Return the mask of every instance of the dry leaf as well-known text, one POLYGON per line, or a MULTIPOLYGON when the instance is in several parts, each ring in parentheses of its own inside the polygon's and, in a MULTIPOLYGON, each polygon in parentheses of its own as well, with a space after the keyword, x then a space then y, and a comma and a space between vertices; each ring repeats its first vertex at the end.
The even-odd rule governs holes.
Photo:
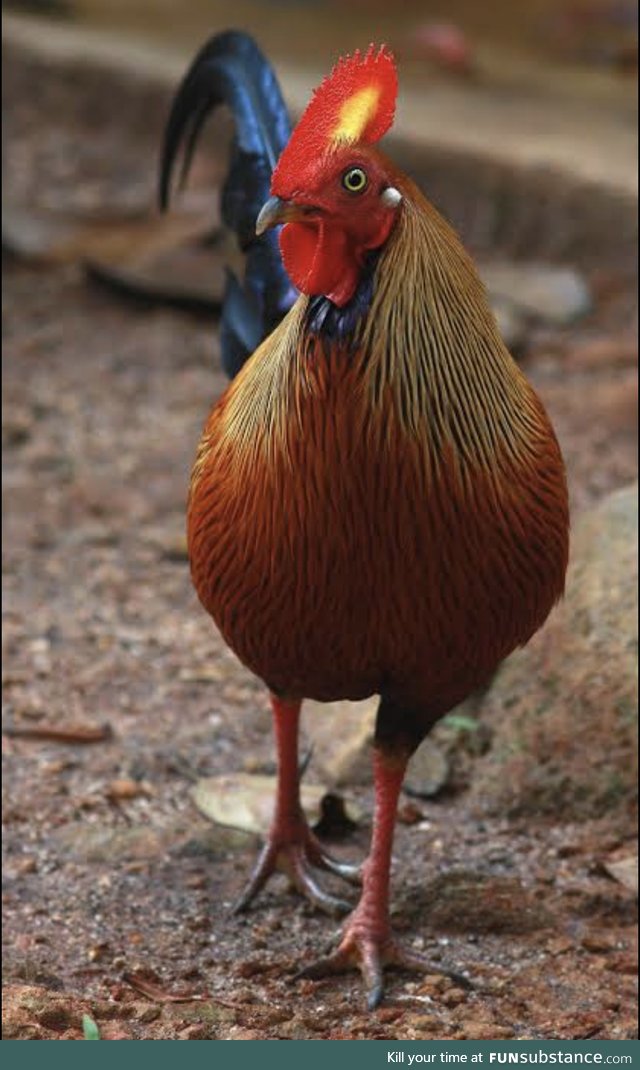
POLYGON ((603 863, 604 867, 609 874, 617 881, 629 890, 637 893, 638 889, 638 857, 637 855, 603 863))
MULTIPOLYGON (((272 776, 244 773, 239 772, 198 780, 191 792, 192 800, 201 813, 216 823, 251 832, 263 834, 268 830, 272 819, 277 780, 272 776)), ((302 783, 301 788, 302 805, 310 824, 314 826, 323 818, 325 811, 323 803, 327 795, 326 789, 321 785, 302 783)), ((345 814, 345 820, 355 822, 356 816, 351 812, 345 814)))

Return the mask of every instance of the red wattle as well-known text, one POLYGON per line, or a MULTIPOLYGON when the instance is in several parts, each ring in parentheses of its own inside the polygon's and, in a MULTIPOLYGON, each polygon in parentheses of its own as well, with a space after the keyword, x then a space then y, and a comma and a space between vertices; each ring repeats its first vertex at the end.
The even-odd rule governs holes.
POLYGON ((328 226, 324 223, 304 223, 296 222, 285 225, 280 234, 280 246, 285 268, 292 281, 300 291, 310 296, 322 294, 339 307, 343 307, 351 299, 357 287, 362 264, 362 260, 345 233, 341 228, 328 226))

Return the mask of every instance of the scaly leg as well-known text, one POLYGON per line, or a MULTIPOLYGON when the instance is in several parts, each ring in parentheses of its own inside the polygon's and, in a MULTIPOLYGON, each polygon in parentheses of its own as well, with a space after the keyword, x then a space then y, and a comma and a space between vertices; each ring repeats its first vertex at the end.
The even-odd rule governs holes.
POLYGON ((389 888, 392 845, 398 799, 407 763, 407 757, 387 754, 381 749, 375 748, 374 755, 375 807, 371 851, 364 867, 361 900, 345 923, 341 941, 336 951, 299 972, 298 977, 317 978, 344 972, 354 966, 360 967, 367 989, 367 1005, 371 1011, 381 1003, 384 994, 383 967, 388 965, 411 970, 446 973, 460 984, 469 987, 469 982, 461 975, 450 973, 432 964, 425 958, 405 950, 396 942, 391 930, 389 916, 389 888))
POLYGON ((341 862, 326 854, 322 846, 308 826, 300 801, 298 753, 298 736, 301 702, 287 702, 272 695, 271 700, 277 752, 278 774, 275 814, 267 840, 245 890, 234 908, 234 913, 242 912, 264 886, 271 875, 279 870, 287 874, 298 891, 309 899, 315 906, 332 915, 347 913, 352 905, 328 894, 318 885, 312 871, 312 866, 328 871, 347 880, 359 883, 359 868, 341 862))

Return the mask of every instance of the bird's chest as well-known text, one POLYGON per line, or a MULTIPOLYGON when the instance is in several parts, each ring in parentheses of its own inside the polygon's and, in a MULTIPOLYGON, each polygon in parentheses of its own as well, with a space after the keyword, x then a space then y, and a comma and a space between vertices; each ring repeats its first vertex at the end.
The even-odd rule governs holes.
POLYGON ((251 423, 251 434, 229 435, 229 414, 224 405, 212 415, 197 465, 189 509, 189 544, 194 582, 199 595, 232 647, 256 672, 268 679, 268 665, 290 660, 297 668, 329 661, 337 668, 350 661, 356 674, 367 678, 363 690, 370 690, 370 665, 382 660, 376 633, 384 634, 385 586, 399 582, 398 572, 407 558, 409 523, 404 514, 412 515, 411 528, 424 506, 417 504, 422 492, 414 448, 400 449, 390 422, 373 414, 355 370, 346 361, 343 368, 312 367, 275 419, 258 420, 248 412, 234 426, 251 423))
POLYGON ((463 470, 451 446, 435 449, 426 410, 422 434, 408 433, 394 404, 374 405, 356 366, 346 362, 308 366, 290 393, 271 394, 277 401, 256 413, 252 383, 240 381, 214 411, 204 434, 192 484, 188 530, 192 575, 199 597, 238 656, 276 691, 324 699, 362 697, 402 679, 437 706, 460 679, 477 684, 510 649, 529 638, 561 592, 566 564, 566 489, 556 441, 547 435, 531 448, 525 462, 495 455, 500 477, 473 464, 463 470))

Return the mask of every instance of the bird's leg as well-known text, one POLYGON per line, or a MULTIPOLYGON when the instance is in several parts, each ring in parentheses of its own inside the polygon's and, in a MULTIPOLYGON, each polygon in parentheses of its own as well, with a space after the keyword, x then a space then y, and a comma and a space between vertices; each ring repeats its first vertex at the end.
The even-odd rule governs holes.
POLYGON ((301 702, 284 700, 272 695, 271 700, 277 752, 278 773, 275 812, 266 843, 260 855, 247 887, 233 909, 235 913, 244 911, 272 874, 279 870, 287 874, 293 885, 317 907, 333 915, 347 913, 352 905, 328 894, 318 885, 312 871, 313 866, 353 881, 358 879, 359 870, 327 855, 319 841, 309 827, 300 802, 300 779, 298 759, 298 736, 301 702))
MULTIPOLYGON (((389 894, 391 855, 398 800, 409 755, 385 753, 381 748, 375 748, 374 756, 375 808, 371 850, 364 867, 361 898, 355 909, 345 922, 341 941, 335 952, 301 971, 297 977, 319 978, 346 971, 355 965, 361 970, 367 989, 367 1004, 369 1009, 375 1009, 381 1002, 384 994, 383 969, 386 964, 415 971, 446 972, 422 957, 403 949, 396 941, 391 930, 389 916, 389 894)), ((467 987, 469 983, 458 974, 448 974, 467 987)))

